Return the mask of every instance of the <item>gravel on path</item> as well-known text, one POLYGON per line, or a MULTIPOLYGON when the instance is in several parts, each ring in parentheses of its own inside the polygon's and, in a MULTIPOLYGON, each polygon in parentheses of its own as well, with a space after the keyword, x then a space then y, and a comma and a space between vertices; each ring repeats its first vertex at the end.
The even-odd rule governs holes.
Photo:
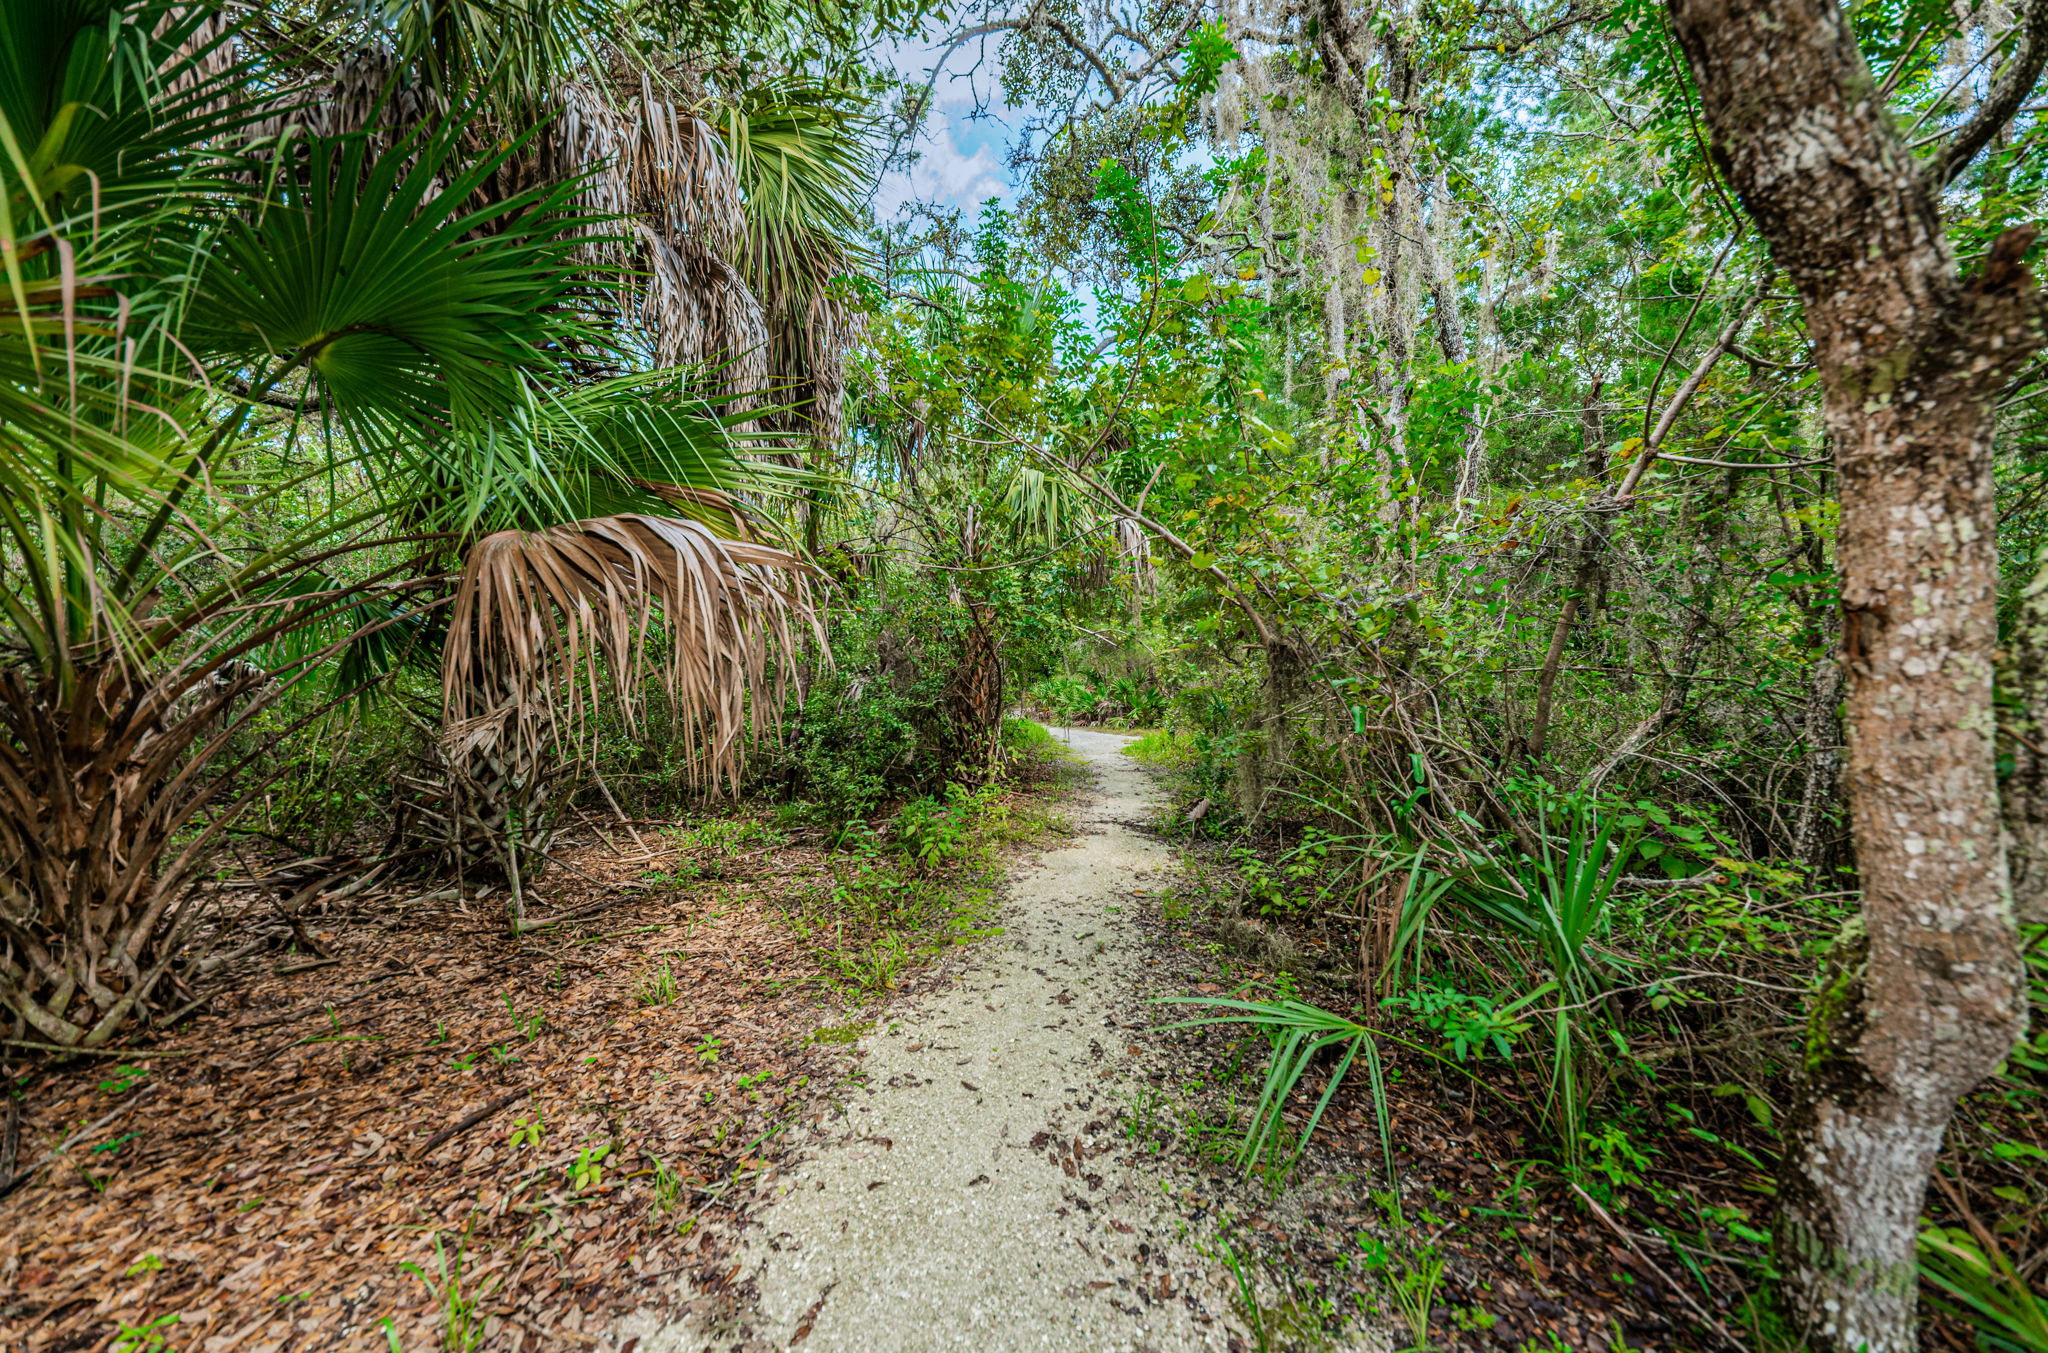
POLYGON ((1004 929, 949 989, 887 1009, 862 1045, 864 1084, 783 1180, 784 1190, 755 1217, 732 1288, 746 1294, 739 1311, 708 1327, 699 1315, 669 1325, 642 1314, 618 1328, 612 1348, 638 1338, 636 1353, 802 1349, 806 1353, 1056 1350, 1066 1353, 1224 1353, 1236 1327, 1225 1273, 1197 1247, 1174 1202, 1171 1173, 1125 1148, 1113 1087, 1138 1050, 1124 1031, 1146 941, 1131 917, 1130 889, 1155 887, 1172 862, 1169 847, 1138 829, 1153 802, 1152 780, 1121 753, 1128 737, 1085 730, 1053 730, 1094 772, 1095 792, 1076 806, 1080 834, 1067 845, 1019 863, 1009 884, 1004 929))

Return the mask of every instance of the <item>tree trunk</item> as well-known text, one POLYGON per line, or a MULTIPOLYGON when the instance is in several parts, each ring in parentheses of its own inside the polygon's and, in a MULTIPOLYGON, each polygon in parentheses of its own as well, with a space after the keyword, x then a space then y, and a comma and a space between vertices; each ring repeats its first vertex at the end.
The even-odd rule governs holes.
POLYGON ((1841 754, 1838 708, 1842 699, 1843 675, 1838 655, 1830 653, 1814 664, 1805 717, 1806 761, 1803 771, 1801 801, 1795 825, 1792 855, 1809 868, 1816 880, 1828 862, 1829 844, 1823 837, 1823 825, 1839 781, 1841 754))
POLYGON ((1800 295, 1826 395, 1826 416, 1840 478, 1843 645, 1848 689, 1844 781, 1864 891, 1862 924, 1838 945, 1811 1015, 1803 1086, 1788 1125, 1776 1232, 1787 1314, 1816 1353, 1904 1353, 1915 1346, 1915 1230, 1929 1174, 1956 1101, 2005 1057, 2021 1028, 2022 971, 2006 882, 1993 758, 1992 673, 1996 636, 1991 396, 2009 368, 2034 348, 2038 304, 2019 258, 2028 236, 2002 238, 1975 283, 1960 282, 1938 213, 1939 173, 1924 169, 1901 142, 1834 0, 1667 0, 1715 139, 1714 153, 1800 295))
POLYGON ((2006 648, 2006 661, 2000 673, 2001 685, 2012 706, 2002 739, 2013 760, 2002 801, 2013 898, 2018 919, 2028 923, 2048 923, 2048 550, 2042 551, 2037 572, 2023 592, 2006 648))
MULTIPOLYGON (((1525 754, 1531 761, 1540 761, 1544 754, 1552 711, 1555 684, 1571 629, 1601 565, 1609 533, 1614 529, 1611 514, 1589 511, 1576 547, 1577 560, 1571 589, 1566 597, 1538 675, 1535 705, 1530 731, 1525 741, 1525 754)), ((1590 468, 1598 458, 1604 470, 1604 429, 1598 405, 1605 379, 1594 377, 1582 408, 1582 453, 1589 465, 1589 477, 1598 477, 1590 468)))
POLYGON ((972 600, 964 602, 968 617, 954 671, 949 675, 943 697, 951 745, 949 749, 950 773, 961 780, 981 783, 993 773, 1000 758, 1004 687, 1004 674, 994 612, 983 602, 972 600))

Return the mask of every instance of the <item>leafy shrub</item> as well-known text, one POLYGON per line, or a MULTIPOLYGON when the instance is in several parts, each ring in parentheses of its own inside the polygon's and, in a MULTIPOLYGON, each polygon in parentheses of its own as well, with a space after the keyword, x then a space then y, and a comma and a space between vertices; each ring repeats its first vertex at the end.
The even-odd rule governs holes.
POLYGON ((815 677, 801 704, 791 706, 779 754, 761 758, 766 777, 788 798, 804 803, 815 818, 840 831, 895 796, 933 793, 958 773, 972 741, 968 731, 954 727, 947 716, 948 682, 966 659, 970 621, 964 609, 951 603, 936 584, 907 580, 896 586, 886 600, 870 600, 835 614, 829 635, 835 666, 815 677))
POLYGON ((1027 754, 1054 747, 1057 740, 1041 725, 1029 720, 1011 717, 1007 717, 1003 720, 1001 732, 1004 749, 1014 755, 1027 754))
POLYGON ((928 871, 952 861, 970 849, 973 820, 993 797, 991 790, 970 791, 957 784, 948 784, 944 801, 927 796, 911 801, 901 809, 894 823, 896 848, 928 871))
POLYGON ((1384 1008, 1406 1011, 1418 1024, 1439 1034, 1457 1061, 1463 1062, 1474 1056, 1483 1057, 1489 1047, 1503 1059, 1512 1057, 1515 1040, 1529 1029, 1528 1021, 1518 1018, 1527 1001, 1518 1001, 1499 1009, 1493 1001, 1444 986, 1422 986, 1381 1001, 1384 1008))
POLYGON ((1146 734, 1125 745, 1122 752, 1143 764, 1172 768, 1184 767, 1195 756, 1191 735, 1174 731, 1158 731, 1146 734))
POLYGON ((1128 724, 1135 727, 1154 727, 1165 719, 1168 708, 1168 698, 1155 681, 1121 678, 1109 684, 1108 698, 1123 708, 1128 724))
POLYGON ((1029 688, 1028 695, 1034 707, 1044 710, 1063 722, 1090 718, 1100 697, 1094 686, 1071 675, 1063 674, 1038 681, 1029 688))

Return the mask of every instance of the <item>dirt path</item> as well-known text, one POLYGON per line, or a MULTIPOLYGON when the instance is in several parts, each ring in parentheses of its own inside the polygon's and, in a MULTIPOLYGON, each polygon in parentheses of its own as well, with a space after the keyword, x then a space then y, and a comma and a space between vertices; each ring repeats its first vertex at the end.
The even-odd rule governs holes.
POLYGON ((1215 1266, 1184 1234, 1170 1178, 1126 1157, 1113 1090, 1118 1070, 1136 1051, 1122 1025, 1153 1016, 1131 1010, 1130 973, 1145 961, 1143 937, 1129 920, 1130 889, 1154 887, 1170 850, 1136 829, 1152 802, 1151 780, 1121 754, 1124 736, 1077 730, 1057 734, 1095 771, 1096 791, 1076 809, 1081 836, 1019 867, 1011 879, 1005 932, 949 990, 892 1008, 863 1044, 865 1088, 853 1091, 845 1115, 821 1134, 749 1233, 736 1286, 749 1296, 738 1316, 710 1329, 695 1320, 664 1327, 643 1318, 618 1330, 619 1344, 638 1336, 637 1353, 803 1347, 805 1353, 914 1353, 918 1350, 1219 1351, 1229 1346, 1230 1303, 1215 1266))

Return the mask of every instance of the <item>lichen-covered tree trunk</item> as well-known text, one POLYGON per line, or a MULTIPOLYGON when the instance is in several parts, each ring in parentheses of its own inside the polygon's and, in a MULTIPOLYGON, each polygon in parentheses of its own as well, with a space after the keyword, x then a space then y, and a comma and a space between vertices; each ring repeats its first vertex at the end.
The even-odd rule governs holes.
MULTIPOLYGON (((1827 813, 1839 785, 1841 756, 1839 710, 1844 682, 1838 655, 1831 652, 1815 663, 1811 674, 1804 723, 1807 747, 1802 775, 1801 799, 1794 826, 1792 855, 1819 877, 1831 851, 1826 837, 1827 813)), ((1827 627, 1828 638, 1837 637, 1839 623, 1827 627)))
POLYGON ((1835 0, 1668 0, 1721 164, 1800 296, 1826 395, 1826 418, 1840 479, 1840 560, 1848 751, 1843 776, 1864 896, 1861 932, 1843 937, 1811 1017, 1802 1093, 1788 1124, 1777 1235, 1787 1311, 1816 1353, 1904 1353, 1915 1346, 1915 1225, 1954 1102, 2000 1062, 2020 1030, 2022 972, 2006 882, 1993 754, 1996 559, 1991 474, 1992 396, 2008 370, 2037 344, 2038 302, 2019 258, 2027 237, 2001 239, 1973 283, 1960 279, 1943 230, 1938 198, 1948 155, 1924 168, 1898 137, 1835 0))

